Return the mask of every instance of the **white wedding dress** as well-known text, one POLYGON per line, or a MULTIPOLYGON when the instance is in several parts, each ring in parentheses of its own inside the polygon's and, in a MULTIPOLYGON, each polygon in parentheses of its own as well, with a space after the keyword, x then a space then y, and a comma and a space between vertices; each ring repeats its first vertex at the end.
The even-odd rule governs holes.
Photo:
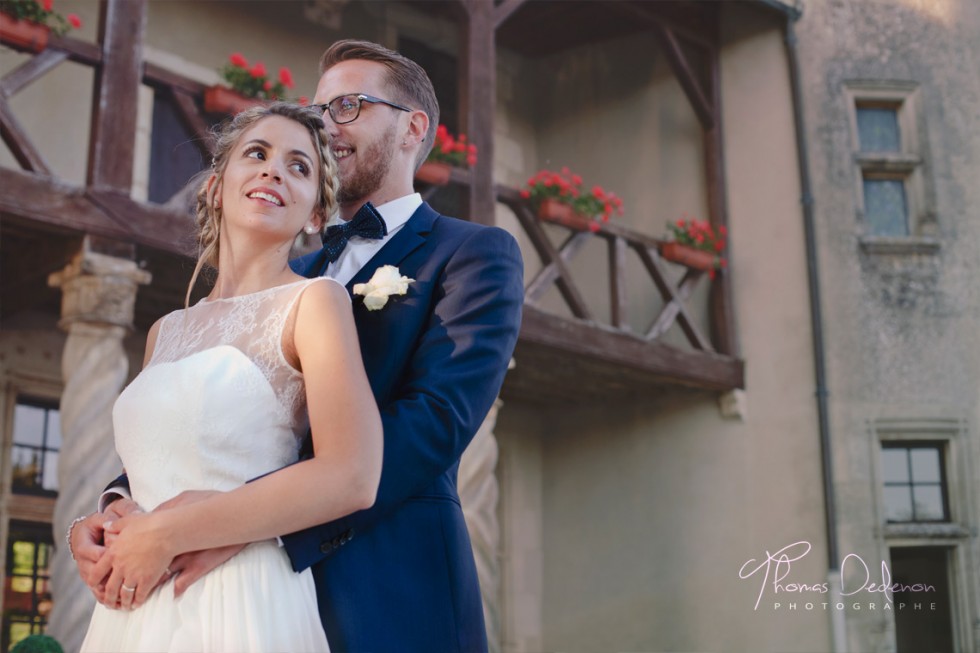
MULTIPOLYGON (((280 343, 290 310, 311 283, 332 283, 329 279, 305 280, 234 298, 206 301, 164 317, 150 362, 119 397, 112 412, 116 447, 127 472, 133 499, 147 512, 185 490, 231 490, 254 478, 297 461, 301 439, 308 427, 303 376, 286 362, 280 343)), ((181 597, 174 599, 173 578, 153 593, 144 605, 133 611, 111 610, 97 604, 81 651, 152 652, 323 652, 329 649, 320 621, 311 571, 294 573, 286 554, 275 540, 254 543, 190 587, 181 597)))

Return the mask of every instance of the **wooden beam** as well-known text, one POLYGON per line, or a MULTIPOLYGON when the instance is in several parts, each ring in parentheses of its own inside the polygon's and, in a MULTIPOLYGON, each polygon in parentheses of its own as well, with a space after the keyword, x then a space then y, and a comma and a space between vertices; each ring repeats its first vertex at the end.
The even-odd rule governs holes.
MULTIPOLYGON (((656 250, 642 247, 634 248, 654 282, 666 304, 665 311, 669 309, 678 321, 689 342, 698 349, 711 352, 712 348, 708 341, 701 333, 679 296, 680 290, 675 289, 667 281, 659 262, 660 258, 656 250)), ((659 324, 660 320, 657 320, 648 334, 648 338, 656 338, 668 329, 673 320, 664 324, 659 324), (654 331, 654 327, 658 328, 659 332, 654 331)))
MULTIPOLYGON (((710 55, 709 68, 713 113, 716 117, 715 123, 704 135, 704 157, 706 173, 708 215, 709 221, 716 230, 728 226, 728 204, 724 149, 724 139, 722 115, 720 57, 715 49, 710 55)), ((732 281, 726 269, 719 269, 711 286, 709 298, 711 322, 711 336, 716 350, 727 355, 738 356, 734 309, 732 281)))
MULTIPOLYGON (((701 271, 687 270, 673 298, 664 308, 648 330, 646 336, 647 340, 655 340, 664 335, 677 317, 692 293, 702 275, 701 271)), ((706 342, 702 337, 698 348, 702 350, 710 350, 710 347, 705 346, 706 342)), ((690 341, 692 337, 688 336, 690 341)))
POLYGON ((630 331, 628 320, 628 298, 626 276, 626 262, 627 240, 621 236, 608 239, 609 257, 610 303, 610 321, 614 327, 630 331))
POLYGON ((493 12, 494 28, 496 30, 519 8, 524 4, 526 0, 504 0, 495 7, 493 12))
MULTIPOLYGON (((632 375, 646 380, 647 384, 662 383, 677 384, 712 390, 727 390, 744 387, 744 364, 740 360, 710 352, 684 350, 659 342, 648 342, 638 336, 562 318, 525 305, 516 357, 517 367, 511 374, 520 373, 522 365, 521 352, 535 351, 537 356, 543 356, 552 361, 548 368, 550 374, 558 375, 563 361, 575 362, 590 361, 609 370, 612 375, 632 375)), ((582 377, 568 381, 581 385, 582 377)), ((570 401, 578 401, 575 394, 568 396, 570 401)))
POLYGON ((0 212, 10 214, 40 227, 63 233, 80 234, 88 233, 117 240, 128 241, 169 253, 184 256, 193 255, 196 249, 194 241, 195 228, 193 219, 189 214, 168 210, 162 207, 137 202, 125 195, 96 191, 85 191, 50 178, 0 167, 0 212))
POLYGON ((146 18, 146 0, 108 0, 101 6, 100 25, 100 41, 102 45, 102 65, 96 69, 89 151, 88 186, 99 189, 109 189, 127 194, 131 192, 137 120, 138 94, 143 70, 143 40, 146 18))
POLYGON ((10 98, 22 89, 67 59, 69 54, 61 51, 47 49, 32 57, 23 64, 3 77, 0 87, 0 95, 6 98, 10 98))
POLYGON ((575 284, 570 271, 564 260, 543 230, 537 218, 531 214, 525 202, 521 200, 515 191, 502 194, 498 186, 498 196, 505 204, 509 206, 524 229, 544 266, 553 265, 558 274, 556 281, 559 291, 575 317, 586 320, 592 320, 592 315, 575 284))
POLYGON ((676 76, 703 128, 707 130, 713 127, 717 119, 714 113, 714 108, 705 95, 674 33, 663 25, 657 24, 654 28, 662 45, 668 63, 676 76))
POLYGON ((88 42, 65 36, 60 37, 52 35, 49 37, 48 50, 57 50, 67 53, 70 60, 88 66, 97 67, 102 61, 103 57, 102 52, 98 45, 88 42))
POLYGON ((6 97, 0 96, 0 137, 6 143, 14 157, 23 169, 43 174, 50 175, 50 168, 14 115, 6 97))
MULTIPOLYGON (((536 302, 561 275, 559 267, 554 261, 542 268, 527 286, 525 292, 525 300, 532 303, 536 302)), ((572 233, 558 250, 559 257, 565 263, 569 263, 574 256, 591 237, 588 233, 572 233)))
POLYGON ((469 190, 469 220, 490 225, 495 223, 495 196, 493 179, 495 90, 496 78, 496 57, 494 11, 492 3, 487 0, 462 0, 466 13, 466 19, 461 23, 460 92, 460 114, 463 123, 461 130, 468 134, 471 142, 477 146, 478 154, 476 165, 471 169, 471 182, 469 190))

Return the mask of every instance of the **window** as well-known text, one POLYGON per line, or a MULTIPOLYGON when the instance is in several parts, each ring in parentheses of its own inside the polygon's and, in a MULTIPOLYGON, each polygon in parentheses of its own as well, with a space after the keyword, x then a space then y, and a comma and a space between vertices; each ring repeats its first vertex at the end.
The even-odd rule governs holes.
POLYGON ((53 549, 50 524, 10 521, 4 585, 2 632, 0 651, 7 651, 15 644, 29 635, 43 633, 52 605, 50 585, 50 565, 53 549))
POLYGON ((887 522, 945 522, 950 521, 942 445, 934 443, 883 443, 881 453, 881 459, 885 518, 887 522))
POLYGON ((56 497, 58 488, 57 470, 58 454, 61 444, 60 416, 56 403, 37 399, 19 397, 14 412, 12 445, 11 449, 12 471, 11 491, 16 494, 31 494, 56 497))
POLYGON ((148 199, 156 203, 165 203, 181 191, 196 174, 204 169, 207 164, 195 137, 185 126, 173 101, 163 91, 157 91, 154 95, 150 144, 149 186, 148 199))
POLYGON ((923 162, 919 153, 915 87, 910 84, 866 84, 851 84, 848 89, 851 106, 860 215, 864 226, 864 235, 871 238, 904 239, 929 235, 931 218, 925 207, 922 174, 923 162))

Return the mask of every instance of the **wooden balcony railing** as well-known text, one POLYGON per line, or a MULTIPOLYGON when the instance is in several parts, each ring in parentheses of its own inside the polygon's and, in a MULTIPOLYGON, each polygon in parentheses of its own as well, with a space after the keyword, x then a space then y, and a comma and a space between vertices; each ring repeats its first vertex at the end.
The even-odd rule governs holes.
MULTIPOLYGON (((495 186, 496 202, 510 209, 531 250, 525 256, 537 255, 541 267, 527 280, 524 317, 514 370, 509 374, 505 392, 526 397, 562 401, 646 393, 658 386, 727 390, 744 386, 743 363, 724 344, 733 341, 722 320, 713 319, 714 301, 696 311, 689 306, 706 275, 693 269, 679 272, 658 255, 659 240, 614 224, 602 224, 596 233, 569 231, 557 245, 515 189, 495 186), (609 307, 608 315, 599 315, 571 274, 578 254, 595 238, 605 241, 609 307), (631 284, 649 281, 660 295, 656 315, 639 329, 631 318, 631 284), (571 317, 547 310, 543 298, 554 287, 571 317), (647 279, 635 280, 628 278, 627 254, 634 253, 647 279), (676 323, 683 335, 682 344, 665 337, 676 323), (707 312, 710 333, 705 333, 697 317, 707 312)), ((62 232, 91 234, 145 246, 172 258, 190 253, 190 216, 177 200, 164 205, 133 201, 129 192, 135 140, 135 88, 140 82, 168 95, 203 153, 208 152, 208 128, 200 103, 204 85, 148 63, 133 68, 125 47, 115 50, 69 38, 52 38, 49 47, 0 79, 0 134, 23 171, 0 168, 0 211, 62 232), (51 167, 12 112, 9 99, 20 90, 68 60, 97 69, 87 182, 84 188, 71 187, 52 177, 51 167)), ((106 26, 108 35, 125 34, 130 3, 111 3, 120 14, 106 26)), ((162 304, 171 295, 182 297, 182 283, 168 280, 166 288, 146 288, 140 295, 156 295, 162 304)), ((450 183, 468 187, 472 181, 468 171, 453 170, 450 183)), ((9 262, 9 269, 37 267, 36 256, 24 252, 21 263, 9 262)), ((422 189, 428 199, 439 187, 422 189)), ((156 276, 161 280, 182 276, 166 273, 156 276)), ((28 298, 32 289, 24 288, 21 294, 28 298)))

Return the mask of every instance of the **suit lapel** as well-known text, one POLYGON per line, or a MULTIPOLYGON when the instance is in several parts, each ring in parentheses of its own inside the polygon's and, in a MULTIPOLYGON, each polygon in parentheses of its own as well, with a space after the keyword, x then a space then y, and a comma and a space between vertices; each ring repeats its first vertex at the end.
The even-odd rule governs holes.
POLYGON ((378 268, 384 265, 393 265, 397 267, 409 254, 424 243, 427 236, 439 214, 424 201, 407 222, 353 277, 346 286, 350 293, 356 283, 365 283, 378 268))

